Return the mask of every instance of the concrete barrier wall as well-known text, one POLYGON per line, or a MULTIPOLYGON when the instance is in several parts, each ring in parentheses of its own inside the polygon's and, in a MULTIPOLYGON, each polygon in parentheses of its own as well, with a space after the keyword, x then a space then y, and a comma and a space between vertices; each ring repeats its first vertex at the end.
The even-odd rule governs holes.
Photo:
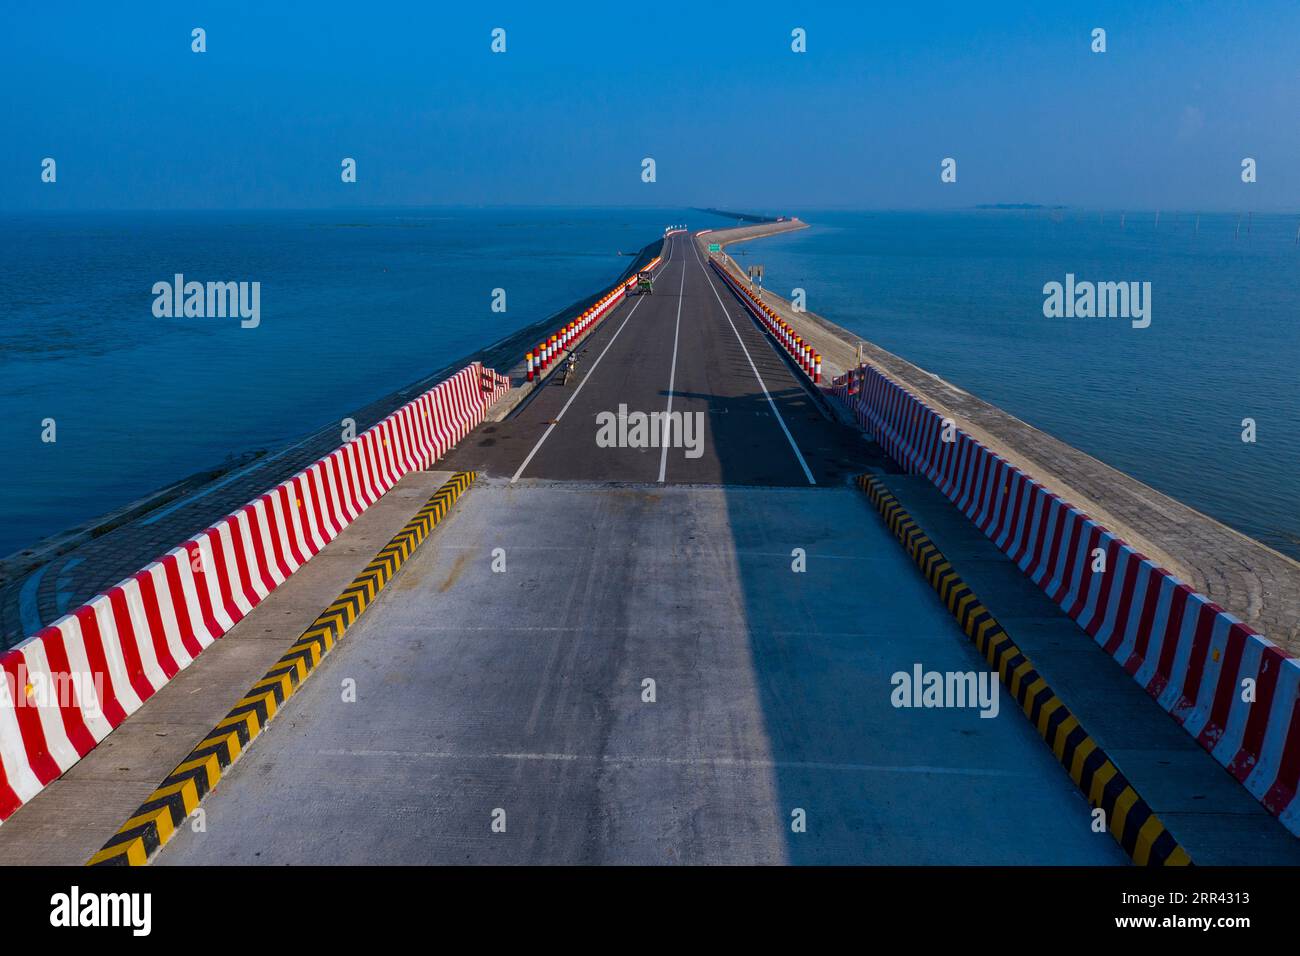
POLYGON ((805 377, 815 384, 821 384, 821 355, 799 336, 791 326, 783 320, 755 294, 738 281, 710 255, 709 262, 713 269, 739 297, 746 307, 796 364, 805 377))
POLYGON ((925 475, 1147 691, 1163 708, 1292 832, 1300 836, 1300 802, 1295 798, 1300 774, 1300 661, 1182 582, 1093 519, 990 450, 873 367, 865 365, 835 380, 832 391, 896 461, 910 472, 925 475), (1245 691, 1253 682, 1254 700, 1245 691))
POLYGON ((482 420, 486 409, 510 388, 509 380, 476 362, 411 401, 356 438, 156 560, 148 566, 0 656, 0 821, 4 820, 88 752, 216 639, 222 636, 408 472, 429 467, 482 420))
MULTIPOLYGON (((559 328, 525 356, 527 381, 543 378, 553 370, 555 363, 565 351, 580 340, 624 299, 629 289, 637 284, 637 274, 621 281, 599 298, 579 315, 559 328)), ((644 265, 640 271, 650 271, 660 264, 662 257, 656 256, 644 265)))

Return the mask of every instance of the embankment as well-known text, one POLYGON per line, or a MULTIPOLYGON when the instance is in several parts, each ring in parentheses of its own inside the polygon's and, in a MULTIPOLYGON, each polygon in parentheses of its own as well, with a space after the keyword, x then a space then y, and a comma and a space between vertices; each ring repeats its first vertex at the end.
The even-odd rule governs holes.
MULTIPOLYGON (((795 312, 789 301, 765 289, 762 299, 821 353, 827 380, 857 366, 859 357, 913 393, 944 417, 950 417, 975 439, 1105 525, 1212 600, 1293 653, 1300 653, 1300 564, 1291 559, 1119 471, 931 373, 812 312, 795 312)), ((783 223, 709 232, 700 243, 718 242, 723 246, 785 231, 783 223)), ((736 279, 744 283, 744 270, 725 254, 723 260, 736 279)))
MULTIPOLYGON (((81 759, 390 490, 404 475, 431 467, 510 393, 510 379, 474 360, 458 371, 443 370, 432 387, 411 386, 396 395, 417 394, 341 445, 335 428, 320 433, 331 449, 303 467, 299 460, 320 442, 304 441, 275 457, 299 466, 277 483, 260 485, 249 495, 248 485, 267 479, 268 469, 246 469, 193 493, 208 513, 221 508, 201 532, 167 537, 186 514, 146 528, 151 508, 139 508, 95 542, 108 551, 111 539, 130 541, 122 532, 135 532, 135 547, 92 569, 100 580, 145 546, 152 557, 180 540, 165 553, 101 584, 97 593, 0 655, 0 822, 81 759), (231 495, 242 495, 240 508, 227 507, 231 495)), ((478 355, 508 364, 559 323, 572 330, 575 316, 593 325, 624 293, 630 278, 656 258, 662 239, 635 256, 614 286, 485 348, 478 355)), ((157 496, 161 506, 175 496, 157 496)))
MULTIPOLYGON (((92 521, 0 559, 0 650, 13 645, 130 575, 168 547, 221 519, 263 490, 284 481, 337 447, 340 435, 339 423, 331 422, 280 449, 258 449, 180 481, 92 521)), ((349 413, 358 434, 383 420, 389 413, 475 361, 506 372, 516 386, 524 383, 521 360, 527 349, 568 319, 586 310, 605 293, 599 290, 557 312, 472 353, 436 369, 428 375, 349 413)), ((624 282, 660 253, 663 239, 655 239, 630 260, 617 282, 624 282)))
POLYGON ((699 208, 697 211, 721 218, 733 219, 739 222, 760 224, 773 223, 779 221, 779 217, 737 212, 712 208, 699 208))
POLYGON ((509 380, 475 362, 403 405, 374 426, 286 480, 270 488, 0 656, 0 822, 79 761, 212 644, 232 628, 409 473, 430 467, 483 419, 486 410, 509 390, 509 380))
MULTIPOLYGON (((788 302, 768 292, 751 291, 739 267, 724 254, 715 257, 755 316, 811 342, 835 378, 831 393, 907 472, 925 476, 1206 750, 1293 833, 1300 833, 1300 663, 1296 659, 1300 565, 888 352, 815 315, 794 311, 788 302)), ((706 236, 715 243, 757 238, 761 226, 706 236)))

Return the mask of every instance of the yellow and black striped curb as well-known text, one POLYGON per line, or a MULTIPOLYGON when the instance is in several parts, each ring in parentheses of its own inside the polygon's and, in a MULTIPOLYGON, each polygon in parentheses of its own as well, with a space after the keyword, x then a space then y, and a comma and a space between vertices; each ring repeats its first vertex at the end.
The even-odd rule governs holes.
POLYGON ((477 476, 473 471, 456 473, 389 542, 326 610, 309 626, 281 659, 247 693, 131 816, 87 865, 144 865, 167 842, 208 793, 218 784, 223 772, 240 757, 302 683, 432 531, 477 476))
POLYGON ((1052 689, 985 606, 955 572, 947 559, 877 477, 866 473, 857 477, 858 486, 868 494, 887 524, 962 628, 991 666, 996 667, 1002 682, 1092 806, 1103 808, 1111 834, 1137 865, 1191 865, 1190 856, 1052 689))

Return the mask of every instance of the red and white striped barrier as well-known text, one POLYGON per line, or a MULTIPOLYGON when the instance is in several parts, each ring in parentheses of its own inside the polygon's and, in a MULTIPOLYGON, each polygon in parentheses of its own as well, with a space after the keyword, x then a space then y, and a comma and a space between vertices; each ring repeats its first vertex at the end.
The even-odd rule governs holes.
MULTIPOLYGON (((557 333, 552 335, 524 357, 528 373, 528 381, 540 380, 556 359, 581 338, 623 300, 627 291, 637 283, 637 275, 617 284, 577 317, 564 325, 557 333)), ((651 271, 660 264, 662 257, 655 257, 639 271, 651 271)))
POLYGON ((719 265, 715 258, 710 257, 709 264, 740 297, 747 308, 767 330, 772 337, 795 362, 812 384, 821 384, 821 357, 810 344, 803 341, 789 324, 782 320, 774 310, 732 277, 726 269, 719 265))
POLYGON ((1261 635, 963 431, 873 367, 863 366, 837 379, 832 391, 895 460, 912 473, 924 474, 1148 692, 1188 732, 1292 832, 1300 836, 1300 661, 1261 635))
POLYGON ((206 648, 222 636, 407 473, 430 466, 481 421, 487 408, 510 388, 509 379, 475 362, 405 405, 367 431, 10 650, 0 653, 0 822, 67 770, 206 648))

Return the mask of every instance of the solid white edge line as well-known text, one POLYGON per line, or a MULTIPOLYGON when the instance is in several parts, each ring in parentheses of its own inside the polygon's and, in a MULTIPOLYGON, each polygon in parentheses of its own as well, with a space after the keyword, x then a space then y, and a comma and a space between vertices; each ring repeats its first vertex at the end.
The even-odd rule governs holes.
POLYGON ((690 241, 698 264, 705 275, 706 281, 713 292, 735 334, 739 344, 776 418, 804 472, 810 485, 816 485, 815 479, 756 367, 719 293, 700 256, 697 243, 690 241))
MULTIPOLYGON (((607 344, 576 388, 555 419, 548 427, 510 480, 512 484, 518 481, 522 473, 545 441, 556 427, 570 406, 592 375, 598 365, 615 341, 643 300, 641 295, 638 299, 607 344)), ((670 258, 660 264, 660 272, 666 267, 671 258, 671 245, 669 252, 670 258)))

